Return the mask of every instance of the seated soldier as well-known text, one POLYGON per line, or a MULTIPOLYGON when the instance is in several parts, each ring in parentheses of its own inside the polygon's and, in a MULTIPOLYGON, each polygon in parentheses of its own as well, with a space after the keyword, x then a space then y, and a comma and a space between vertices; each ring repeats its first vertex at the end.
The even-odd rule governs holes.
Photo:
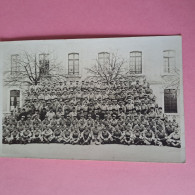
POLYGON ((134 143, 134 136, 131 130, 129 129, 125 131, 122 139, 121 142, 122 143, 126 145, 131 145, 129 144, 134 143))
POLYGON ((47 115, 46 115, 44 120, 42 121, 42 125, 49 125, 50 124, 50 120, 49 120, 47 115))
POLYGON ((149 124, 148 125, 147 123, 146 128, 143 133, 143 140, 145 145, 154 145, 156 142, 155 136, 153 131, 151 130, 149 124))
POLYGON ((43 132, 43 141, 49 144, 53 139, 54 137, 53 132, 50 126, 48 124, 46 128, 43 132))
POLYGON ((32 142, 35 143, 42 143, 43 141, 43 136, 41 131, 39 127, 35 127, 33 133, 32 142))
POLYGON ((173 127, 174 132, 169 135, 167 140, 167 144, 170 146, 176 147, 179 148, 181 147, 181 143, 179 129, 177 127, 173 127))
POLYGON ((11 133, 11 138, 10 143, 12 144, 16 144, 20 143, 20 136, 18 131, 17 128, 11 133))
POLYGON ((99 129, 97 124, 93 124, 95 125, 91 128, 92 142, 93 143, 97 145, 101 144, 100 143, 100 129, 99 129))
POLYGON ((29 128, 23 128, 25 129, 21 132, 20 133, 20 143, 25 144, 32 142, 31 141, 32 136, 31 129, 29 128))
POLYGON ((132 139, 133 139, 132 143, 134 143, 136 145, 143 145, 144 144, 143 139, 143 133, 141 133, 139 129, 135 129, 133 132, 132 139))
POLYGON ((92 137, 91 132, 89 128, 89 127, 86 129, 81 133, 80 142, 81 145, 89 145, 92 137))
POLYGON ((167 144, 167 136, 164 129, 160 126, 157 126, 157 131, 155 135, 156 135, 156 139, 157 139, 156 145, 162 146, 166 146, 167 144))
POLYGON ((101 144, 108 144, 112 142, 113 140, 112 136, 108 130, 104 127, 102 131, 100 133, 100 140, 101 144))
POLYGON ((172 126, 167 123, 166 125, 165 123, 165 129, 166 133, 168 136, 174 132, 174 128, 172 126))
POLYGON ((77 144, 79 144, 80 138, 80 133, 76 128, 71 132, 70 139, 70 143, 74 145, 77 144))
POLYGON ((52 142, 57 143, 62 143, 63 141, 62 130, 60 125, 56 125, 56 127, 54 131, 53 130, 54 138, 52 141, 52 142))
POLYGON ((66 129, 62 132, 63 140, 64 144, 70 144, 71 138, 71 132, 68 128, 64 128, 66 129))
POLYGON ((7 144, 12 142, 10 142, 11 140, 11 133, 9 129, 8 130, 7 126, 4 125, 2 131, 3 131, 2 140, 3 144, 7 144))

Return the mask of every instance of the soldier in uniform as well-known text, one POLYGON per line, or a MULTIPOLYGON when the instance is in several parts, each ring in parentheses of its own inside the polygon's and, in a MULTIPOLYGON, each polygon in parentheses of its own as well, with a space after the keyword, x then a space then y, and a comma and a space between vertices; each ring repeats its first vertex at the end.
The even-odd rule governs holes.
POLYGON ((121 143, 123 138, 123 134, 120 130, 118 124, 115 128, 115 129, 112 134, 113 142, 113 143, 118 144, 120 144, 121 143))
POLYGON ((44 142, 48 143, 48 144, 52 141, 54 137, 53 132, 50 126, 48 124, 46 128, 43 132, 43 138, 44 142))
POLYGON ((113 140, 112 136, 108 130, 104 127, 100 133, 100 138, 101 142, 100 140, 101 144, 110 144, 113 140))
POLYGON ((35 143, 42 143, 43 142, 43 138, 42 131, 37 127, 35 127, 33 133, 32 142, 35 143))
POLYGON ((71 131, 66 127, 64 131, 62 132, 63 140, 64 144, 70 144, 71 138, 71 131))
POLYGON ((10 143, 11 139, 11 132, 10 132, 8 127, 5 125, 1 128, 4 128, 2 129, 3 133, 2 136, 2 140, 3 144, 5 144, 10 143))
POLYGON ((24 128, 24 129, 20 134, 20 141, 22 144, 26 144, 31 142, 32 133, 31 132, 29 128, 24 128))
POLYGON ((156 140, 156 145, 163 146, 167 145, 167 136, 165 131, 161 126, 157 126, 157 132, 155 133, 157 141, 156 140))
POLYGON ((16 144, 20 143, 19 139, 20 141, 20 136, 18 131, 17 128, 15 130, 11 132, 10 143, 12 144, 16 144))
POLYGON ((20 118, 22 119, 17 122, 17 126, 18 128, 26 126, 25 125, 25 116, 23 116, 20 118))
POLYGON ((76 129, 73 129, 72 133, 71 131, 70 139, 70 143, 74 145, 77 144, 79 144, 80 140, 80 131, 79 133, 78 129, 74 128, 76 129))
POLYGON ((150 128, 149 124, 147 124, 146 127, 146 129, 143 133, 143 138, 144 144, 149 145, 155 145, 156 141, 154 133, 150 128))
POLYGON ((174 132, 169 135, 167 140, 167 144, 170 146, 176 147, 180 148, 181 147, 181 143, 179 129, 177 127, 173 127, 174 132))
POLYGON ((52 141, 55 143, 62 143, 63 139, 61 127, 60 125, 56 125, 56 127, 53 133, 54 135, 54 139, 52 141))
POLYGON ((98 124, 97 123, 95 124, 94 125, 91 129, 92 140, 92 144, 93 143, 97 145, 101 144, 100 143, 100 129, 98 128, 98 124))
POLYGON ((49 120, 47 115, 46 115, 44 120, 42 121, 42 125, 49 125, 50 124, 50 120, 49 120))
POLYGON ((134 139, 132 131, 130 129, 126 129, 126 131, 125 131, 122 139, 121 142, 122 143, 126 145, 129 145, 134 142, 132 141, 134 140, 133 137, 134 139))
POLYGON ((118 120, 116 118, 116 114, 113 114, 112 116, 112 120, 110 122, 111 125, 115 127, 118 123, 118 120))
POLYGON ((55 117, 55 111, 54 113, 53 108, 49 108, 51 109, 47 112, 46 116, 47 116, 49 120, 53 119, 54 115, 55 117))
POLYGON ((89 128, 90 127, 87 128, 81 133, 80 142, 81 145, 89 145, 92 137, 91 132, 89 128))

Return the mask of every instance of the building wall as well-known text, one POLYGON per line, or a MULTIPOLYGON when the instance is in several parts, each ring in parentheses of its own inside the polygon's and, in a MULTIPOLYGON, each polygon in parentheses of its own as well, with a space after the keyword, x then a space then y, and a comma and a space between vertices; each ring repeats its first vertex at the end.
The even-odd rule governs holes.
MULTIPOLYGON (((158 38, 154 39, 149 37, 147 38, 133 38, 127 39, 123 38, 113 39, 90 39, 90 41, 86 41, 85 39, 73 40, 42 41, 34 41, 29 44, 28 41, 21 42, 17 44, 17 42, 13 45, 7 45, 4 50, 4 62, 6 65, 6 70, 10 68, 9 56, 18 53, 19 50, 25 50, 29 52, 41 51, 40 53, 45 51, 56 57, 61 63, 62 68, 61 70, 64 74, 68 74, 68 53, 79 53, 79 77, 66 78, 68 80, 83 80, 88 76, 87 72, 86 67, 91 67, 96 61, 99 52, 117 53, 120 58, 126 59, 125 68, 129 69, 129 60, 130 52, 135 51, 142 51, 142 75, 145 75, 147 80, 151 85, 153 92, 157 98, 157 103, 164 108, 164 89, 162 77, 163 73, 163 50, 175 50, 176 58, 176 66, 181 70, 182 66, 181 51, 181 44, 178 40, 178 38, 173 38, 165 37, 158 40, 158 38)), ((8 92, 9 90, 6 86, 4 89, 4 101, 3 112, 9 112, 9 106, 6 104, 9 104, 9 97, 8 92)), ((178 99, 178 103, 180 103, 180 93, 178 99)), ((178 112, 180 111, 178 108, 178 112)))

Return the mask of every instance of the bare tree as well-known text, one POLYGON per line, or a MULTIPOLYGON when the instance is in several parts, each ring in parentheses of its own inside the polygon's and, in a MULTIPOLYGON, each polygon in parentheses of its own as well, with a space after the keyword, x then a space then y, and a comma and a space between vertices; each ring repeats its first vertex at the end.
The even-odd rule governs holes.
POLYGON ((44 53, 34 54, 24 51, 19 54, 11 56, 11 70, 5 72, 5 79, 4 81, 5 85, 16 85, 20 86, 25 84, 28 85, 38 85, 41 81, 50 79, 59 79, 59 77, 63 77, 61 63, 56 61, 58 60, 57 59, 48 53, 44 53))
POLYGON ((108 84, 109 84, 113 81, 115 81, 124 78, 125 74, 127 74, 127 72, 125 72, 125 70, 124 66, 127 61, 125 59, 121 58, 116 54, 118 53, 112 53, 107 61, 103 63, 102 62, 100 59, 96 59, 96 61, 94 65, 90 68, 86 68, 88 72, 91 76, 92 77, 105 82, 108 84))

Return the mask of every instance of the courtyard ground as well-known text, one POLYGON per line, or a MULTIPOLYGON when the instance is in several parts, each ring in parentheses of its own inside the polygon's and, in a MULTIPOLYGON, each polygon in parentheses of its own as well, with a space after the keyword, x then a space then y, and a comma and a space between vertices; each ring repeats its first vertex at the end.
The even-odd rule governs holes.
POLYGON ((183 148, 176 148, 164 146, 161 147, 157 146, 141 146, 129 145, 131 146, 113 144, 107 145, 79 145, 47 144, 29 144, 25 145, 13 144, 14 145, 3 144, 1 149, 2 151, 1 156, 8 157, 21 157, 34 158, 32 157, 41 158, 49 158, 56 159, 60 158, 65 159, 76 159, 99 160, 103 160, 126 161, 142 161, 163 162, 185 162, 185 152, 183 148))

